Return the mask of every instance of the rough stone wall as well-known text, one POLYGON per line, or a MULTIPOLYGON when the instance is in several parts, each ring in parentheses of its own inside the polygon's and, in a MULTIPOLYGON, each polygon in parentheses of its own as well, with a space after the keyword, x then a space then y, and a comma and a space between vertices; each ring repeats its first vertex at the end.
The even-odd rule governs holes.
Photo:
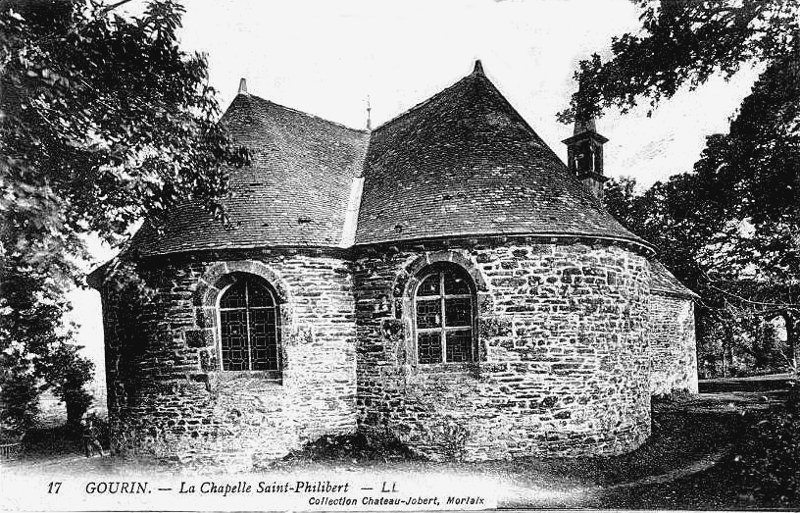
POLYGON ((155 260, 139 267, 139 273, 151 292, 152 298, 142 306, 128 304, 129 290, 118 291, 108 284, 102 288, 110 416, 115 444, 119 449, 199 464, 209 461, 246 469, 264 459, 280 456, 324 434, 352 433, 356 428, 355 407, 355 333, 352 282, 347 265, 342 259, 317 255, 261 253, 218 256, 204 260, 155 260), (217 322, 213 304, 219 292, 214 283, 225 280, 231 272, 255 274, 268 280, 278 294, 281 311, 282 373, 280 379, 265 372, 224 372, 219 370, 217 322))
POLYGON ((431 457, 476 460, 532 455, 616 454, 637 448, 650 434, 649 358, 647 332, 650 273, 647 259, 623 248, 574 244, 542 244, 531 241, 482 247, 470 243, 465 248, 433 251, 425 247, 382 253, 365 254, 356 260, 354 275, 358 332, 358 400, 359 428, 375 436, 395 436, 416 450, 431 457), (414 277, 426 264, 450 260, 467 269, 477 285, 479 362, 472 364, 416 365, 409 291, 414 277))
POLYGON ((689 298, 655 292, 651 295, 650 312, 651 350, 651 369, 650 390, 653 395, 663 395, 683 391, 698 393, 698 383, 694 311, 694 302, 689 298))

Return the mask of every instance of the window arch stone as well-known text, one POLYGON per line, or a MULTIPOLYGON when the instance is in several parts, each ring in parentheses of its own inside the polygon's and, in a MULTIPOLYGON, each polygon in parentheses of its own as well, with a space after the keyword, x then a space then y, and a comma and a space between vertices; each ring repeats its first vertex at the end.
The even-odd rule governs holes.
POLYGON ((418 283, 420 271, 430 265, 438 263, 452 263, 464 269, 472 279, 476 290, 478 317, 491 315, 493 310, 493 300, 488 291, 487 284, 481 272, 471 259, 459 252, 450 250, 439 251, 426 253, 408 261, 397 274, 392 291, 394 306, 395 318, 399 319, 410 314, 412 295, 418 283))
POLYGON ((250 274, 261 277, 271 285, 280 303, 284 304, 289 303, 288 289, 278 275, 266 265, 260 262, 249 260, 220 262, 209 267, 200 279, 196 290, 193 296, 193 303, 195 307, 214 307, 221 289, 230 284, 225 278, 235 272, 250 274))
POLYGON ((469 274, 473 281, 479 295, 488 291, 486 283, 481 273, 471 260, 459 252, 453 251, 438 251, 436 252, 426 253, 415 258, 406 263, 398 274, 393 289, 393 294, 395 298, 404 297, 410 297, 417 284, 419 272, 426 267, 430 265, 442 262, 447 262, 455 264, 461 267, 469 274))
POLYGON ((249 260, 217 262, 206 269, 199 281, 192 298, 197 329, 186 331, 186 341, 188 346, 206 348, 200 355, 201 367, 208 372, 220 370, 219 355, 220 346, 217 308, 221 293, 238 279, 250 275, 261 279, 266 282, 273 293, 279 308, 278 328, 280 333, 279 356, 281 368, 285 368, 285 346, 289 337, 292 324, 292 305, 288 287, 278 274, 261 262, 249 260))
POLYGON ((424 277, 425 270, 431 266, 450 264, 459 268, 471 278, 475 294, 474 298, 475 304, 474 311, 476 327, 473 336, 476 350, 472 364, 484 361, 486 357, 486 348, 479 334, 481 318, 492 314, 493 308, 493 301, 482 273, 469 257, 461 252, 450 250, 432 252, 427 252, 409 260, 400 268, 395 279, 392 290, 394 315, 396 324, 395 331, 399 330, 403 335, 406 356, 402 358, 408 364, 417 362, 417 342, 415 336, 415 318, 414 293, 420 282, 424 277))

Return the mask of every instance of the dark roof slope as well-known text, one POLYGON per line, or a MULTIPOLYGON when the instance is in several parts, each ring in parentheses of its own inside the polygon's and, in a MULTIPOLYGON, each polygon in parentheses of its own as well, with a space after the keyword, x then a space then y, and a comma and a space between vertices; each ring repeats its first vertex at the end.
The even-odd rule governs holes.
POLYGON ((186 204, 175 211, 160 235, 146 225, 135 237, 135 246, 145 255, 160 254, 191 250, 252 247, 270 245, 339 246, 353 178, 361 170, 368 139, 367 132, 355 130, 246 94, 238 94, 222 119, 238 143, 249 147, 252 159, 251 166, 233 170, 230 177, 230 195, 223 200, 232 224, 227 228, 196 205, 186 204))
POLYGON ((523 119, 476 66, 476 71, 421 104, 375 130, 372 135, 365 163, 365 179, 356 235, 356 244, 478 234, 524 234, 597 236, 646 243, 623 228, 571 174, 557 156, 523 119))
POLYGON ((651 290, 655 293, 663 295, 671 295, 689 298, 698 298, 698 295, 679 281, 663 264, 655 260, 651 260, 651 290))
POLYGON ((477 67, 472 74, 369 134, 333 123, 244 93, 237 96, 222 119, 236 140, 252 150, 252 166, 231 171, 229 196, 223 200, 232 225, 225 227, 196 205, 186 204, 175 210, 160 234, 145 224, 132 243, 144 256, 196 250, 277 246, 345 247, 354 243, 364 244, 469 235, 517 234, 604 237, 648 245, 622 227, 578 181, 477 67), (363 193, 354 178, 364 174, 363 193), (358 209, 357 225, 353 209, 358 209))

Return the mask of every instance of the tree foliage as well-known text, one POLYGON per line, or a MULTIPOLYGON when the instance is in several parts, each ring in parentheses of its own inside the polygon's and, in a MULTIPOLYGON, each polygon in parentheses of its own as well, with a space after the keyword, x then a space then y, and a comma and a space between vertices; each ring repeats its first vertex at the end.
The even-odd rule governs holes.
POLYGON ((738 344, 739 349, 749 353, 755 365, 763 360, 767 345, 762 334, 766 328, 764 322, 781 316, 787 329, 790 345, 800 345, 800 172, 800 54, 795 50, 767 67, 731 124, 729 133, 709 136, 705 150, 691 172, 675 175, 665 182, 658 182, 642 194, 636 194, 635 180, 625 179, 608 183, 606 205, 628 228, 657 245, 661 250, 661 258, 683 281, 702 295, 700 333, 730 344, 738 344))
MULTIPOLYGON (((612 38, 609 58, 604 61, 597 53, 580 63, 575 76, 578 86, 567 109, 558 115, 563 122, 600 116, 611 107, 625 112, 645 101, 651 109, 683 87, 695 88, 715 75, 730 77, 745 64, 761 63, 765 70, 731 123, 730 133, 711 136, 693 171, 680 173, 640 194, 635 193, 635 181, 623 180, 608 184, 606 202, 609 209, 633 231, 661 248, 660 258, 684 282, 702 295, 698 323, 702 338, 722 341, 723 358, 737 340, 745 352, 769 346, 758 337, 770 330, 765 323, 777 317, 783 318, 790 339, 796 351, 800 334, 800 145, 800 3, 792 0, 633 0, 640 10, 640 30, 612 38)), ((756 354, 752 361, 764 361, 756 354)))
POLYGON ((742 439, 735 461, 741 473, 752 480, 751 493, 760 500, 788 507, 795 506, 800 498, 800 447, 800 412, 797 405, 796 392, 792 391, 794 398, 790 398, 788 409, 771 413, 751 427, 742 439))
POLYGON ((149 2, 142 16, 122 17, 114 7, 95 0, 9 0, 0 2, 0 263, 1 350, 4 359, 15 360, 20 376, 34 374, 79 403, 82 399, 76 389, 91 371, 67 345, 72 335, 62 327, 64 313, 69 309, 64 292, 83 279, 77 263, 87 257, 82 237, 92 232, 113 243, 122 242, 131 223, 146 216, 157 222, 175 203, 194 200, 220 216, 219 198, 226 191, 227 165, 243 165, 248 159, 244 149, 234 146, 218 122, 219 111, 213 88, 208 85, 206 57, 181 51, 177 39, 183 8, 172 0, 149 2), (61 372, 56 362, 70 366, 73 374, 61 372))
POLYGON ((626 33, 611 40, 611 59, 604 62, 597 53, 579 63, 576 79, 581 85, 572 97, 570 106, 558 115, 563 122, 570 122, 577 117, 585 119, 602 116, 604 108, 615 107, 626 112, 644 99, 654 108, 663 98, 670 98, 684 85, 695 88, 719 72, 728 78, 738 71, 743 63, 756 61, 770 63, 785 57, 788 50, 796 43, 800 29, 800 5, 794 0, 632 0, 641 10, 641 30, 636 33, 626 33))

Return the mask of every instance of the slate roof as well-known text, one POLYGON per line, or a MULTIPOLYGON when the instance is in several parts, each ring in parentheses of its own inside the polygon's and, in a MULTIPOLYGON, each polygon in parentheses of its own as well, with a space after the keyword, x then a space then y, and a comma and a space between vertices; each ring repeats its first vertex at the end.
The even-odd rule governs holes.
POLYGON ((355 244, 477 234, 537 234, 601 236, 647 244, 620 225, 569 171, 559 158, 514 109, 484 74, 477 62, 474 72, 428 100, 375 130, 372 135, 365 164, 365 179, 355 244))
POLYGON ((582 185, 485 76, 478 62, 475 71, 450 87, 370 133, 349 128, 246 94, 239 94, 222 119, 236 140, 252 149, 253 165, 231 171, 231 194, 224 202, 233 225, 228 230, 194 205, 184 205, 176 211, 160 236, 146 225, 134 238, 134 245, 144 256, 195 250, 279 246, 348 247, 353 243, 352 226, 344 228, 349 203, 360 201, 354 239, 356 245, 458 236, 511 234, 603 237, 649 245, 621 226, 582 185), (363 194, 358 196, 358 179, 363 172, 363 194))
POLYGON ((228 229, 197 205, 185 204, 174 211, 160 236, 146 224, 135 237, 134 244, 142 254, 148 255, 207 249, 244 248, 278 245, 338 246, 341 242, 345 215, 354 176, 360 172, 368 141, 368 132, 356 130, 297 111, 251 95, 239 94, 227 110, 222 120, 238 143, 247 146, 251 152, 251 166, 231 171, 230 193, 224 202, 231 223, 228 229))
POLYGON ((699 295, 684 285, 662 264, 655 260, 651 260, 651 290, 655 293, 665 295, 671 295, 689 298, 699 298, 699 295))

